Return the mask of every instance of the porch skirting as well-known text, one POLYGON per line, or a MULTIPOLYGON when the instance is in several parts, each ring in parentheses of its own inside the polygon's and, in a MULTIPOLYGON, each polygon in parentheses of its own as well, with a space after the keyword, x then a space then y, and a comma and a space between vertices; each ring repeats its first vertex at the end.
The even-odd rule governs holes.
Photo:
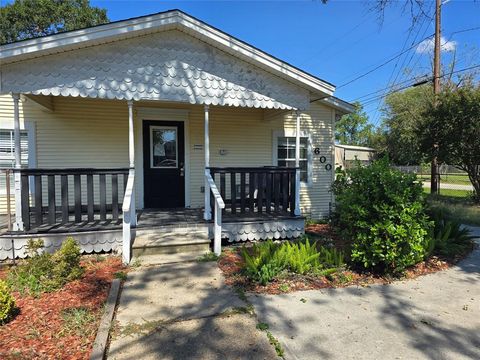
POLYGON ((53 252, 61 247, 62 242, 69 236, 73 237, 78 243, 83 254, 106 252, 121 252, 122 248, 122 229, 116 230, 104 230, 88 231, 72 233, 24 234, 17 234, 13 235, 14 251, 12 248, 12 237, 7 235, 0 236, 0 260, 19 258, 27 258, 27 252, 26 245, 30 239, 36 240, 41 238, 44 243, 44 248, 46 252, 53 252))
MULTIPOLYGON (((296 219, 274 220, 231 223, 223 223, 222 228, 222 238, 226 239, 230 242, 234 242, 272 239, 291 238, 296 238, 302 236, 304 233, 304 218, 294 218, 296 219)), ((210 226, 210 237, 213 237, 213 230, 210 226)))

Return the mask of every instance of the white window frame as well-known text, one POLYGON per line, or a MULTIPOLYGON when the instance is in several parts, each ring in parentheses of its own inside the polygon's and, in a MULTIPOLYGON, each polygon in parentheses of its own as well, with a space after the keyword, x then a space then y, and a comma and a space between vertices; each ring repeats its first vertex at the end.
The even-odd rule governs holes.
MULTIPOLYGON (((35 122, 31 121, 24 121, 20 128, 20 131, 27 131, 28 151, 28 168, 35 168, 37 163, 36 152, 36 126, 35 122)), ((0 123, 0 130, 14 131, 14 126, 13 121, 12 123, 0 123)), ((0 195, 6 195, 6 188, 2 186, 0 190, 0 195)), ((30 184, 30 189, 34 189, 33 179, 31 179, 30 184)), ((11 186, 13 190, 13 176, 11 180, 11 186)))
MULTIPOLYGON (((307 187, 311 186, 313 182, 312 178, 313 174, 313 157, 312 146, 311 133, 304 131, 300 131, 300 138, 307 138, 307 182, 301 180, 300 183, 301 187, 307 187)), ((278 141, 279 137, 296 137, 296 133, 295 129, 286 129, 282 130, 273 130, 273 138, 272 145, 273 143, 272 153, 273 157, 272 158, 273 166, 278 166, 278 141)))
POLYGON ((149 127, 150 131, 150 168, 153 169, 177 169, 179 168, 178 147, 178 127, 174 126, 160 126, 154 125, 156 126, 151 126, 149 127), (175 130, 175 140, 176 150, 175 148, 176 156, 176 160, 175 158, 176 165, 174 166, 154 166, 154 159, 153 136, 153 132, 156 130, 175 130))

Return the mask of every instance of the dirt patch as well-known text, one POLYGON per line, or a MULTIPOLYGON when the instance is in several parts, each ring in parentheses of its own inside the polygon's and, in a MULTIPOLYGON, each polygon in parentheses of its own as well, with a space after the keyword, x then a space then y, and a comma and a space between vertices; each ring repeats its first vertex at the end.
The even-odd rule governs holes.
MULTIPOLYGON (((115 276, 115 272, 124 271, 120 257, 97 257, 92 256, 82 260, 82 264, 85 268, 85 273, 81 279, 68 283, 60 290, 55 292, 42 294, 37 298, 13 292, 19 312, 12 321, 0 327, 0 358, 5 359, 88 359, 111 283, 115 276)), ((8 272, 4 270, 0 276, 6 276, 8 272)))

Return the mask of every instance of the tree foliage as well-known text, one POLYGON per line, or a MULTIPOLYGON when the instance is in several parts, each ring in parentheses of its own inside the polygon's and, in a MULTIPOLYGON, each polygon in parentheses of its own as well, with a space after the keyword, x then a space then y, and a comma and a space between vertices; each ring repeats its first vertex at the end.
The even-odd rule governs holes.
POLYGON ((109 22, 106 9, 91 6, 89 0, 16 0, 11 4, 6 4, 0 8, 0 43, 3 44, 36 37, 102 24, 109 22))
POLYGON ((385 150, 392 162, 397 165, 419 165, 424 160, 424 156, 416 130, 432 100, 433 92, 431 85, 422 86, 410 88, 402 92, 396 92, 391 94, 386 97, 383 111, 383 121, 382 126, 385 136, 385 150))
POLYGON ((353 113, 345 115, 336 123, 335 136, 337 141, 342 144, 364 146, 370 146, 374 132, 373 125, 368 123, 368 117, 361 104, 357 102, 354 104, 356 109, 353 113))
POLYGON ((468 82, 458 88, 446 87, 438 97, 436 102, 431 101, 424 112, 423 120, 419 125, 417 132, 422 150, 431 157, 435 151, 440 162, 453 165, 467 173, 475 191, 474 198, 480 203, 480 84, 468 82), (438 147, 434 147, 434 142, 438 143, 438 147))

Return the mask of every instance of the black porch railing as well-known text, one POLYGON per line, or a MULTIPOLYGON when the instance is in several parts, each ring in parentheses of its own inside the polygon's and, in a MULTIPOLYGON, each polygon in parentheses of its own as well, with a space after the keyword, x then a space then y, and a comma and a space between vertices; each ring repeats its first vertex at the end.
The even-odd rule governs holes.
POLYGON ((21 176, 21 182, 22 196, 21 200, 22 208, 22 218, 24 225, 24 230, 27 231, 34 227, 39 227, 45 224, 49 225, 87 222, 111 220, 118 220, 121 212, 121 203, 127 182, 129 168, 103 169, 76 168, 74 169, 19 169, 21 176))
MULTIPOLYGON (((295 206, 296 168, 278 167, 209 167, 210 173, 220 191, 220 194, 226 205, 225 210, 229 210, 233 214, 239 213, 243 214, 248 213, 272 213, 290 215, 294 216, 295 206)), ((212 207, 215 202, 211 201, 212 207)))

